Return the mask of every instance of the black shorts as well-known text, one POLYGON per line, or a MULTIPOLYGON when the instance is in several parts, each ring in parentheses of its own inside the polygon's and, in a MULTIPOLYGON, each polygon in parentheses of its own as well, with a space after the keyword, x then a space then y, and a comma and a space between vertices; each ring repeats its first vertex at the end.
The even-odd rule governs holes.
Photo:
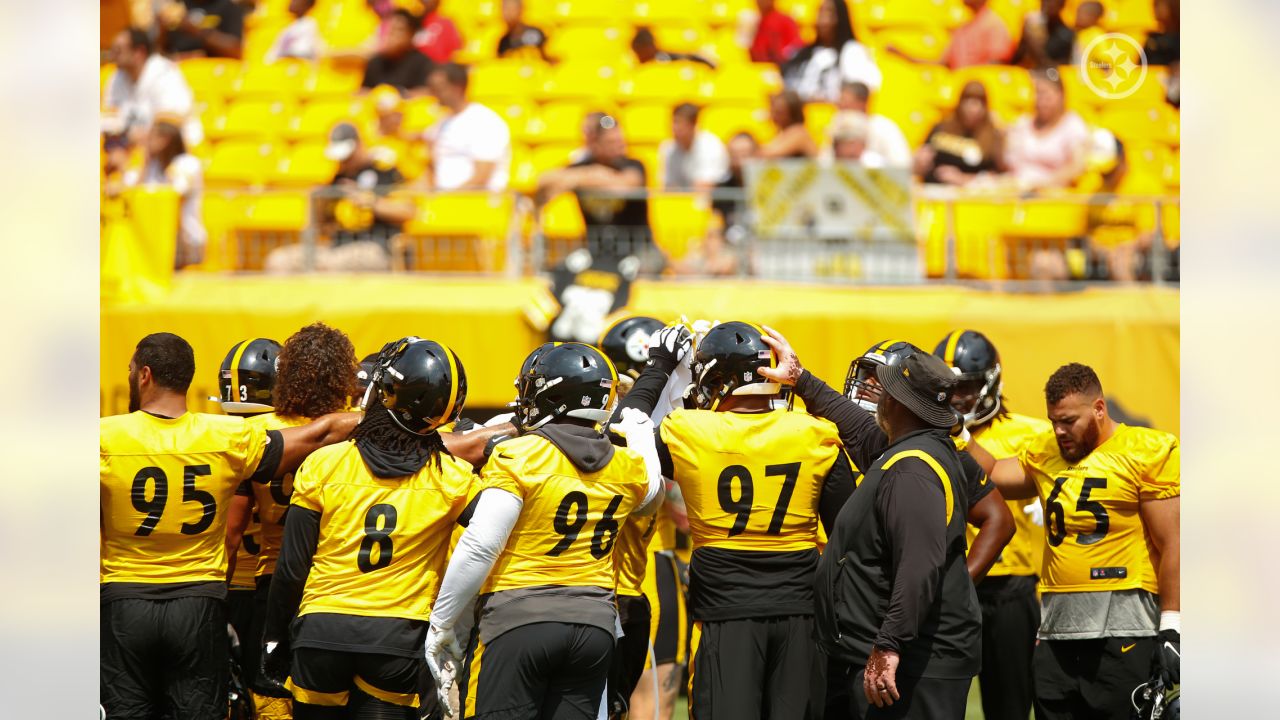
POLYGON ((458 678, 463 718, 501 718, 505 720, 595 720, 604 693, 614 647, 613 635, 595 626, 555 622, 540 622, 514 628, 500 635, 487 645, 479 640, 478 631, 473 631, 465 660, 458 678))
POLYGON ((251 640, 251 626, 253 614, 255 589, 237 588, 228 588, 226 602, 227 620, 234 630, 241 648, 242 660, 244 651, 253 644, 251 640))
POLYGON ((1128 720, 1134 712, 1130 696, 1136 687, 1149 679, 1153 653, 1156 646, 1156 636, 1136 638, 1108 638, 1085 640, 1041 640, 1034 650, 1035 717, 1039 720, 1052 720, 1085 717, 1104 719, 1128 720))
POLYGON ((608 683, 610 700, 614 705, 610 712, 624 713, 629 706, 630 698, 645 668, 649 653, 650 610, 648 600, 643 596, 618 595, 617 599, 620 620, 624 634, 618 641, 611 664, 608 683))
POLYGON ((286 685, 293 695, 295 715, 305 714, 305 710, 297 706, 304 705, 339 708, 372 698, 383 703, 408 708, 415 708, 419 705, 420 671, 426 660, 379 654, 327 650, 306 647, 294 649, 290 677, 286 685))
POLYGON ((100 701, 111 720, 148 719, 164 715, 189 720, 226 720, 228 707, 229 653, 226 612, 223 600, 209 597, 184 597, 168 600, 120 599, 102 605, 100 621, 100 701))
POLYGON ((799 615, 720 621, 695 622, 692 660, 690 664, 690 713, 694 720, 750 720, 758 718, 802 717, 810 711, 815 673, 825 675, 818 663, 825 663, 814 642, 812 617, 799 615))
POLYGON ((271 574, 255 578, 256 588, 254 592, 251 621, 247 634, 248 640, 241 635, 241 653, 244 660, 244 671, 251 688, 257 690, 264 688, 259 676, 260 655, 270 587, 271 574))
MULTIPOLYGON (((689 626, 685 590, 681 581, 676 559, 670 552, 653 552, 651 556, 642 587, 651 609, 650 631, 649 638, 653 648, 653 659, 659 665, 673 663, 682 665, 687 663, 689 626)), ((651 666, 650 659, 646 658, 646 670, 651 666)))

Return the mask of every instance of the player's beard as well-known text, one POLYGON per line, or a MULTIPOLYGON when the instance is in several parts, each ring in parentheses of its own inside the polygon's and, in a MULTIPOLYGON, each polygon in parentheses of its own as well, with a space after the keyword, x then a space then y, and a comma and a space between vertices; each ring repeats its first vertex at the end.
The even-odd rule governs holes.
POLYGON ((1062 447, 1059 441, 1060 452, 1064 460, 1075 464, 1089 454, 1097 447, 1101 432, 1100 423, 1092 421, 1084 430, 1080 438, 1072 437, 1072 449, 1070 453, 1062 447))
POLYGON ((140 410, 141 401, 139 388, 138 388, 136 376, 131 374, 128 379, 129 389, 129 400, 128 411, 131 413, 140 410))

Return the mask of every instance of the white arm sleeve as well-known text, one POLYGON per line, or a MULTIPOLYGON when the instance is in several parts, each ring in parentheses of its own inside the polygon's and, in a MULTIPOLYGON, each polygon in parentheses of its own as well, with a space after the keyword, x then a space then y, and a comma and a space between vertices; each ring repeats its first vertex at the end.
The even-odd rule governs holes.
MULTIPOLYGON (((627 448, 640 454, 644 461, 648 485, 644 498, 633 514, 644 516, 650 515, 660 506, 665 495, 665 485, 661 472, 661 467, 656 448, 655 432, 651 420, 640 411, 632 408, 624 408, 619 424, 625 425, 618 434, 624 436, 627 448)), ((615 424, 615 432, 619 426, 615 424)))
POLYGON ((465 607, 474 600, 506 543, 522 509, 522 500, 510 492, 490 487, 481 492, 471 521, 459 541, 452 555, 430 618, 431 624, 441 629, 452 628, 465 607))

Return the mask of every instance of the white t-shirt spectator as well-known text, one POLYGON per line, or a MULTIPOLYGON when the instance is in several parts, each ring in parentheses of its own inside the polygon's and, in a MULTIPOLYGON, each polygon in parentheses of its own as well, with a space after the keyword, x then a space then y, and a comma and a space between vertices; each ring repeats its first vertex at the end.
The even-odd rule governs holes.
POLYGON ((207 233, 202 218, 203 172, 201 160, 189 154, 182 154, 174 158, 167 168, 161 168, 159 162, 152 160, 142 168, 128 171, 123 175, 123 182, 129 186, 152 184, 170 186, 181 196, 178 240, 190 250, 203 249, 207 239, 207 233))
POLYGON ((117 70, 108 82, 103 100, 103 108, 113 112, 118 126, 110 128, 111 132, 129 132, 136 129, 149 127, 157 115, 166 114, 185 118, 182 129, 184 142, 191 148, 203 141, 202 129, 197 118, 192 117, 193 94, 177 64, 159 55, 151 55, 145 63, 136 83, 123 71, 117 70))
POLYGON ((507 189, 511 156, 510 131, 504 119, 494 111, 480 104, 471 102, 462 111, 438 122, 426 131, 426 140, 430 143, 434 172, 435 187, 442 190, 457 189, 473 177, 476 162, 492 162, 496 164, 486 186, 489 191, 501 191, 507 189))
POLYGON ((296 19, 282 30, 265 57, 266 62, 271 63, 283 58, 297 58, 309 60, 315 60, 320 53, 322 41, 317 21, 308 14, 296 19))
POLYGON ((1068 110, 1053 127, 1041 132, 1036 132, 1031 116, 1020 117, 1007 132, 1004 159, 1009 170, 1022 188, 1062 187, 1071 184, 1053 176, 1074 164, 1083 171, 1084 157, 1091 139, 1088 127, 1081 117, 1068 110))
POLYGON ((863 82, 873 92, 879 91, 882 81, 882 73, 874 61, 867 47, 851 39, 838 52, 833 48, 818 46, 802 49, 784 69, 784 76, 786 87, 796 92, 804 101, 825 102, 835 102, 839 98, 842 82, 863 82))
POLYGON ((705 131, 696 131, 690 150, 681 149, 672 138, 660 144, 659 153, 663 176, 663 187, 668 190, 692 190, 696 184, 715 185, 727 179, 729 174, 729 158, 725 145, 712 133, 705 131))
POLYGON ((906 138, 896 123, 891 119, 882 115, 873 114, 868 116, 869 126, 867 144, 867 151, 873 153, 882 158, 885 167, 911 167, 912 161, 912 154, 906 138))

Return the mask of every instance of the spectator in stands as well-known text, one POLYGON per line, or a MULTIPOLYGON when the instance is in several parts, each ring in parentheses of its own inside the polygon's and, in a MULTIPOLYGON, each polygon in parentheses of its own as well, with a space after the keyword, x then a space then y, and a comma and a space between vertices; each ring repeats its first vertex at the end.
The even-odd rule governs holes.
POLYGON ((836 103, 838 109, 844 111, 855 111, 866 115, 868 124, 868 149, 883 158, 888 167, 911 167, 912 157, 909 145, 902 131, 893 120, 885 116, 869 113, 871 90, 864 82, 847 82, 842 85, 840 96, 836 103))
POLYGON ((421 29, 414 37, 414 46, 434 63, 444 63, 449 61, 455 52, 462 48, 463 40, 454 23, 439 12, 440 0, 422 0, 423 16, 421 29))
POLYGON ((1072 62, 1079 62, 1085 50, 1092 44, 1095 39, 1106 32, 1101 26, 1104 9, 1101 3, 1092 0, 1088 0, 1077 7, 1075 22, 1075 43, 1072 54, 1072 62))
POLYGON ((759 156, 759 144, 750 133, 740 132, 731 137, 727 145, 729 160, 729 170, 727 178, 717 185, 717 194, 712 203, 712 211, 719 216, 721 223, 713 225, 703 245, 701 256, 701 270, 711 275, 729 275, 748 267, 745 244, 750 231, 746 225, 746 212, 744 167, 747 162, 759 156))
POLYGON ((792 54, 801 48, 804 44, 794 19, 777 9, 775 0, 756 0, 760 15, 750 47, 749 53, 752 61, 773 63, 780 66, 790 58, 792 54))
POLYGON ((502 0, 502 15, 507 29, 499 41, 497 49, 497 58, 519 58, 527 60, 546 60, 545 47, 547 36, 541 29, 525 24, 523 17, 523 0, 502 0))
POLYGON ((954 185, 966 185, 974 181, 1003 171, 1003 135, 994 123, 989 109, 986 88, 980 81, 970 81, 963 87, 956 107, 950 115, 933 127, 915 157, 915 172, 924 182, 954 185))
POLYGON ((571 164, 576 163, 586 158, 591 154, 589 148, 592 138, 598 129, 599 124, 608 113, 601 111, 592 111, 585 115, 581 129, 582 137, 582 145, 571 152, 569 158, 571 164))
POLYGON ((864 113, 853 111, 843 111, 836 114, 827 129, 831 144, 827 155, 831 160, 855 162, 868 168, 883 168, 886 164, 885 159, 874 151, 868 148, 870 125, 867 117, 864 113))
POLYGON ((627 156, 625 138, 617 121, 611 115, 601 115, 588 134, 588 156, 565 168, 547 172, 539 179, 535 199, 541 205, 562 192, 572 192, 576 194, 586 228, 586 247, 597 263, 612 264, 631 256, 639 259, 639 273, 659 274, 668 261, 654 243, 648 219, 648 204, 643 192, 647 179, 644 165, 638 160, 627 156))
POLYGON ((941 60, 937 63, 913 57, 890 43, 884 50, 914 63, 941 64, 953 69, 976 65, 1008 63, 1014 49, 1008 30, 1003 21, 990 7, 987 0, 964 0, 964 4, 974 13, 971 19, 952 33, 951 40, 941 60))
POLYGON ((507 188, 512 150, 509 129, 504 119, 491 109, 467 98, 468 73, 464 66, 449 63, 434 68, 428 78, 429 91, 450 114, 427 130, 426 137, 431 149, 428 173, 423 176, 426 186, 438 190, 478 190, 501 191, 507 188))
POLYGON ((639 63, 658 62, 670 62, 687 61, 700 63, 714 69, 715 65, 709 60, 699 55, 664 51, 658 48, 652 31, 646 27, 640 27, 635 32, 631 45, 633 51, 639 63))
POLYGON ((177 119, 162 116, 151 127, 146 140, 144 161, 141 168, 124 172, 123 179, 126 186, 154 184, 172 187, 180 196, 179 222, 175 260, 175 269, 200 262, 203 257, 207 234, 202 220, 203 166, 199 159, 187 153, 177 119))
POLYGON ((431 61, 413 45, 413 36, 417 23, 415 17, 406 10, 397 9, 388 20, 386 32, 381 39, 379 50, 368 62, 362 82, 362 88, 370 89, 383 84, 390 85, 409 95, 424 93, 428 74, 432 66, 431 61))
POLYGON ((819 149, 806 128, 804 117, 804 104, 800 97, 792 90, 785 90, 770 98, 770 116, 778 131, 774 138, 759 149, 759 156, 763 158, 812 158, 818 155, 819 149))
POLYGON ((1066 0, 1041 0, 1041 11, 1028 13, 1025 17, 1021 39, 1011 60, 1012 64, 1032 69, 1037 69, 1070 64, 1077 33, 1060 17, 1066 0))
POLYGON ((232 0, 166 0, 158 12, 159 45, 166 54, 177 60, 195 57, 220 57, 241 59, 244 30, 243 8, 232 0))
POLYGON ((1082 174, 1085 169, 1090 134, 1087 125, 1075 112, 1067 110, 1062 82, 1056 68, 1034 72, 1035 99, 1033 115, 1019 118, 1010 129, 1006 140, 1005 159, 1009 169, 1019 186, 1025 189, 1065 188, 1071 186, 1082 174))
POLYGON ((879 89, 882 78, 881 72, 872 59, 870 51, 855 39, 847 4, 842 0, 822 0, 818 8, 815 26, 815 42, 796 51, 782 67, 783 78, 787 88, 794 91, 806 102, 834 102, 839 99, 842 82, 862 82, 874 91, 879 89))
POLYGON ((283 58, 296 58, 308 60, 317 60, 323 52, 323 44, 317 20, 309 14, 315 4, 315 0, 290 0, 289 11, 296 19, 281 31, 265 57, 266 63, 272 63, 283 58))
POLYGON ((711 189, 727 178, 729 167, 728 151, 718 137, 708 131, 696 129, 700 108, 689 103, 682 103, 673 110, 672 127, 673 137, 663 142, 658 149, 663 173, 663 187, 668 190, 681 191, 711 189))
POLYGON ((182 125, 186 143, 193 146, 202 141, 200 122, 192 116, 193 94, 177 64, 154 52, 150 39, 145 30, 131 29, 120 32, 113 42, 111 57, 117 68, 106 86, 102 103, 104 111, 103 133, 108 136, 108 147, 126 149, 145 140, 154 118, 162 114, 183 118, 182 125))
POLYGON ((426 157, 421 153, 414 153, 413 144, 421 138, 405 133, 403 126, 403 99, 398 90, 388 85, 381 85, 369 92, 369 99, 377 119, 373 135, 369 140, 370 150, 375 157, 391 159, 406 180, 413 181, 422 177, 426 164, 426 157))
POLYGON ((1180 4, 1178 0, 1155 0, 1154 11, 1159 30, 1149 33, 1144 48, 1148 64, 1153 65, 1165 65, 1174 66, 1180 61, 1180 4))

